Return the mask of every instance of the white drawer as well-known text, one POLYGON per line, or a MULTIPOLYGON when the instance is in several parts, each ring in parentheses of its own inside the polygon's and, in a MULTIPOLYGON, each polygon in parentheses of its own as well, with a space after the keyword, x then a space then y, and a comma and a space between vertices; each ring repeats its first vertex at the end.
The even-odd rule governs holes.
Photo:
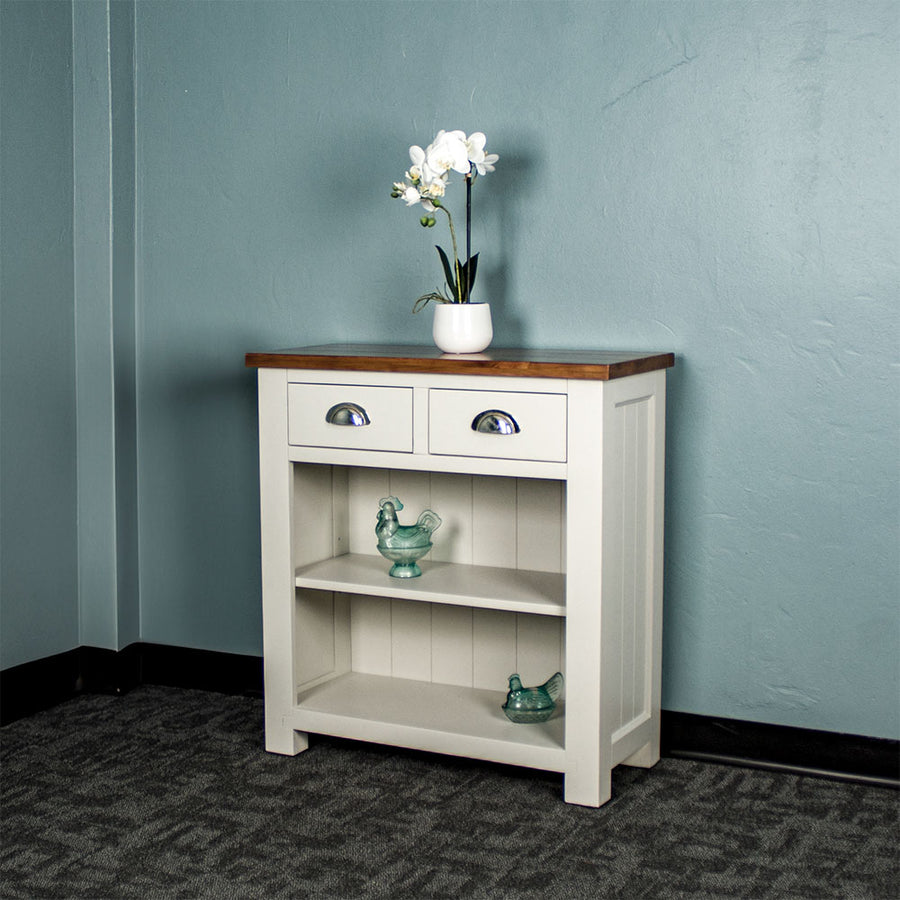
MULTIPOLYGON (((412 452, 413 436, 413 388, 330 384, 289 384, 288 389, 288 442, 292 445, 402 452, 412 452), (365 413, 368 423, 360 425, 330 423, 326 418, 333 407, 345 408, 349 403, 365 413)), ((335 417, 338 421, 361 417, 338 412, 335 417)))
POLYGON ((433 389, 429 392, 429 449, 432 454, 559 462, 566 461, 567 433, 567 403, 565 394, 550 394, 465 390, 433 389), (473 425, 479 414, 493 412, 493 421, 511 433, 485 433, 474 430, 473 425))

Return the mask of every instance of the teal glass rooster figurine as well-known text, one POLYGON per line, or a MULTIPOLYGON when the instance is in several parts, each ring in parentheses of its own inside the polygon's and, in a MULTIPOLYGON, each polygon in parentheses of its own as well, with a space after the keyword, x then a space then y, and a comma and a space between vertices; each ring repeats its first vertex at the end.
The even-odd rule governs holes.
POLYGON ((561 694, 564 682, 564 678, 561 672, 557 672, 541 686, 524 688, 518 674, 509 675, 509 690, 506 701, 502 708, 509 719, 516 724, 532 724, 547 721, 555 711, 557 699, 561 694))
POLYGON ((375 530, 377 541, 377 548, 382 556, 394 563, 389 573, 391 576, 405 578, 421 576, 422 571, 416 562, 432 548, 431 535, 440 525, 442 520, 431 510, 426 510, 421 513, 415 525, 404 526, 399 524, 397 512, 403 509, 403 505, 397 497, 392 496, 380 499, 375 530))

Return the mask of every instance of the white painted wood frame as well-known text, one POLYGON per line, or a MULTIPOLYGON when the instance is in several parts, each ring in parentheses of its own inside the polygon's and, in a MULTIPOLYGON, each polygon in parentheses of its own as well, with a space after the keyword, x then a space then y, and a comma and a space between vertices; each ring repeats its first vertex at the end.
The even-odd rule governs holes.
POLYGON ((611 768, 621 763, 650 767, 659 759, 665 400, 665 368, 605 380, 393 372, 306 370, 259 368, 260 478, 267 750, 290 755, 306 749, 308 733, 321 733, 563 772, 566 802, 597 807, 610 798, 611 768), (403 500, 402 522, 412 522, 424 508, 433 508, 443 520, 417 579, 392 579, 375 547, 374 527, 379 498, 392 495, 403 500), (509 674, 517 671, 526 683, 540 683, 559 669, 567 676, 564 700, 554 718, 542 725, 514 725, 501 712, 509 674), (514 405, 526 438, 455 436, 436 409, 460 410, 459 429, 481 399, 514 405), (355 397, 375 399, 391 418, 390 429, 343 428, 334 436, 319 424, 324 405, 355 397), (400 396, 398 407, 382 401, 400 396))

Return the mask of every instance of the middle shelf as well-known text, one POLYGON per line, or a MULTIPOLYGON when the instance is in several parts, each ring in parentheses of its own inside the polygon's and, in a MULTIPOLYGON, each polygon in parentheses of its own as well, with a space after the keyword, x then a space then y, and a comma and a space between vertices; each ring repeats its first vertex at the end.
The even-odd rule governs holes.
POLYGON ((296 571, 296 587, 355 594, 413 600, 452 605, 563 617, 566 613, 565 597, 566 579, 564 574, 423 560, 421 564, 423 575, 408 579, 391 577, 387 572, 391 564, 381 557, 362 554, 345 554, 300 567, 296 571))

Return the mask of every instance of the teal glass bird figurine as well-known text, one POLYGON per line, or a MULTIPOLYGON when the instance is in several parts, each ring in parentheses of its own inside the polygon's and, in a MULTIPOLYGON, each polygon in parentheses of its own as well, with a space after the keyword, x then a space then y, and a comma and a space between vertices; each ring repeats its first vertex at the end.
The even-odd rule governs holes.
POLYGON ((375 530, 377 541, 377 548, 382 556, 394 563, 389 573, 393 577, 405 578, 421 576, 422 571, 416 562, 432 548, 431 535, 440 525, 442 520, 432 510, 426 510, 421 513, 415 525, 404 526, 399 524, 397 512, 403 509, 403 505, 397 497, 392 496, 380 499, 375 530))
POLYGON ((556 710, 556 702, 562 691, 564 678, 561 672, 557 672, 541 686, 524 688, 518 674, 509 675, 509 689, 506 701, 502 708, 509 719, 516 724, 532 724, 547 721, 556 710))

